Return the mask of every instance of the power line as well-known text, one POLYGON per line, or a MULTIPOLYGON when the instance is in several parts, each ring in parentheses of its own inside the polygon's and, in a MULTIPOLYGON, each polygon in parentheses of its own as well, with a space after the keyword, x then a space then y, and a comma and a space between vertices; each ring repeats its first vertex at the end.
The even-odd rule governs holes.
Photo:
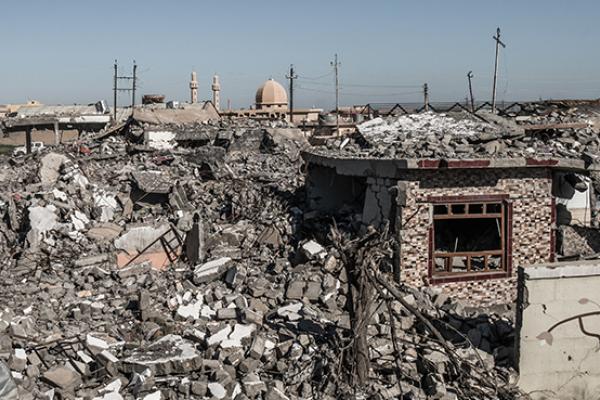
MULTIPOLYGON (((423 85, 388 85, 366 84, 362 84, 344 83, 339 86, 341 87, 345 87, 368 88, 383 88, 406 89, 412 89, 421 88, 423 85)), ((303 83, 303 84, 321 86, 328 86, 332 83, 324 82, 313 82, 309 81, 307 82, 303 81, 302 76, 297 79, 303 83)))
POLYGON ((320 76, 314 77, 301 76, 300 79, 313 80, 319 80, 329 76, 331 76, 335 73, 332 71, 329 72, 325 74, 320 76))
POLYGON ((351 87, 356 87, 377 88, 419 88, 422 86, 418 85, 381 85, 361 84, 352 84, 344 83, 343 87, 344 86, 351 87))
MULTIPOLYGON (((423 91, 413 91, 390 93, 363 93, 353 92, 339 91, 339 93, 345 95, 374 97, 377 96, 397 96, 415 94, 421 94, 423 91)), ((295 89, 298 90, 312 92, 327 94, 335 94, 335 91, 331 90, 323 90, 319 89, 307 88, 300 86, 296 86, 295 89)))
POLYGON ((312 85, 321 86, 331 86, 332 84, 332 82, 310 82, 312 81, 305 82, 300 78, 297 79, 300 81, 302 81, 302 84, 312 85))

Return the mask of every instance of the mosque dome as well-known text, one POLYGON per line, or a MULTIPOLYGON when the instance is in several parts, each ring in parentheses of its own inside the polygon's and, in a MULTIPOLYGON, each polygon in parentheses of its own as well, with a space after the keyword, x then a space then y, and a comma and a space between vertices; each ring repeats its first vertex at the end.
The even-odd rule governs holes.
POLYGON ((284 87, 279 83, 271 78, 263 83, 257 90, 255 98, 256 106, 259 110, 261 108, 278 107, 287 107, 288 101, 287 93, 284 87))

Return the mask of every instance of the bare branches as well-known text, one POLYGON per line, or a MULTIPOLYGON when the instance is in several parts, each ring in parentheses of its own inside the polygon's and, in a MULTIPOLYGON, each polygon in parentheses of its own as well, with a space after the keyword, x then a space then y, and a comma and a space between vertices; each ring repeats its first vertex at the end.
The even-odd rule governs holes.
MULTIPOLYGON (((395 386, 394 396, 402 396, 405 392, 405 388, 414 388, 413 384, 420 386, 424 381, 426 386, 440 377, 442 388, 435 388, 446 391, 445 384, 462 399, 512 399, 517 391, 509 387, 506 381, 500 386, 498 371, 487 366, 477 351, 463 334, 457 334, 469 343, 470 349, 460 353, 452 342, 446 339, 438 327, 444 327, 445 323, 407 300, 406 288, 391 282, 384 271, 392 255, 393 244, 385 228, 381 233, 369 229, 362 237, 351 239, 345 236, 334 225, 329 236, 338 252, 349 277, 349 311, 351 315, 353 336, 350 344, 351 348, 341 366, 355 390, 364 390, 365 381, 371 363, 375 363, 371 368, 380 368, 378 360, 374 359, 373 344, 368 334, 368 326, 373 324, 373 314, 368 311, 378 297, 385 303, 383 310, 387 311, 389 327, 388 331, 393 349, 393 359, 387 358, 388 368, 394 368, 395 386), (437 371, 420 371, 421 378, 407 376, 403 370, 403 348, 415 348, 418 359, 434 352, 441 352, 447 357, 444 369, 437 371), (398 306, 407 315, 412 315, 420 326, 424 327, 424 332, 408 331, 397 332, 397 325, 401 326, 398 306), (475 361, 464 358, 464 354, 474 354, 475 361)), ((423 362, 416 365, 427 365, 423 362)))

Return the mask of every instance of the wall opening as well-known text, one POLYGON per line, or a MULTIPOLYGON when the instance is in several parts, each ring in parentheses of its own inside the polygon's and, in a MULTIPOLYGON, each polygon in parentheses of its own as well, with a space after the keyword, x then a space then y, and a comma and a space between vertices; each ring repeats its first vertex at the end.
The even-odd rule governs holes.
POLYGON ((461 202, 458 198, 455 202, 433 203, 433 220, 430 236, 430 277, 433 283, 472 279, 493 278, 509 275, 510 271, 509 267, 508 250, 510 243, 508 224, 508 205, 505 201, 473 202, 461 202))
POLYGON ((334 214, 347 213, 362 213, 364 207, 366 190, 367 186, 366 182, 366 178, 338 174, 334 168, 325 167, 314 165, 308 165, 307 190, 309 207, 315 210, 334 214))

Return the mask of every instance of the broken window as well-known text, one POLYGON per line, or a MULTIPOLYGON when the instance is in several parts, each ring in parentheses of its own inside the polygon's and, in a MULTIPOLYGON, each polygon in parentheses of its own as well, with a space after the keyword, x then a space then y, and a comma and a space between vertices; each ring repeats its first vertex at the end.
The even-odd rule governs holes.
POLYGON ((431 236, 432 244, 432 280, 445 281, 475 275, 483 278, 486 274, 496 277, 500 274, 508 274, 507 247, 508 240, 507 231, 507 203, 500 201, 493 202, 469 202, 435 203, 433 207, 433 224, 431 236))

